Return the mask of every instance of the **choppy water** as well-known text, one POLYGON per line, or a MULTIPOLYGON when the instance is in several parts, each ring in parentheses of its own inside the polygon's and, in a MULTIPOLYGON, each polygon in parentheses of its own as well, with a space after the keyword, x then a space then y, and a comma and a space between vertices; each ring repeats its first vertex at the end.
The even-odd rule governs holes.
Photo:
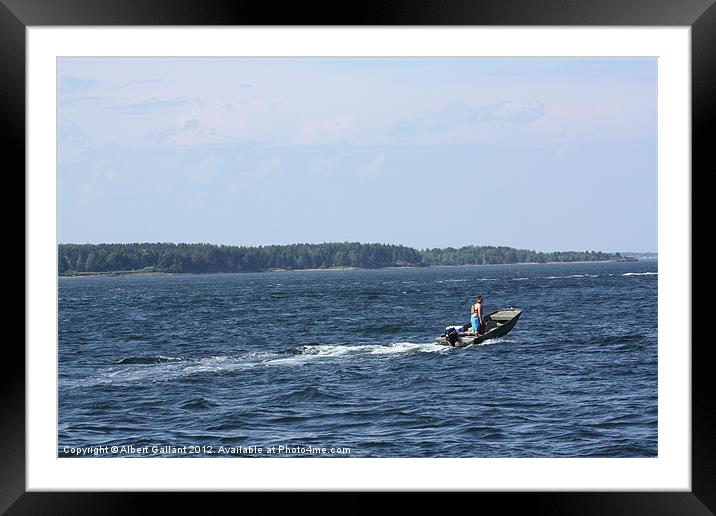
POLYGON ((100 456, 174 456, 509 457, 652 457, 657 455, 657 261, 493 266, 240 274, 61 278, 59 284, 59 456, 74 456, 82 447, 108 447, 94 451, 100 456), (470 303, 482 292, 486 313, 510 305, 525 310, 515 329, 505 337, 463 349, 446 348, 432 343, 446 325, 467 322, 470 303))

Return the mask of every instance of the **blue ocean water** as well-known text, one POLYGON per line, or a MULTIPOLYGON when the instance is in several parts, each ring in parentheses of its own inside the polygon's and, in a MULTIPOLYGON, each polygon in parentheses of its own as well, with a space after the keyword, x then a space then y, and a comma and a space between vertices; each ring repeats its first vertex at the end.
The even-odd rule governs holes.
POLYGON ((657 260, 634 262, 512 265, 228 274, 59 278, 59 405, 58 456, 76 456, 94 450, 95 456, 173 457, 182 456, 250 457, 289 456, 382 457, 653 457, 657 455, 657 260), (475 295, 483 294, 485 313, 512 305, 525 310, 514 330, 504 337, 458 350, 433 343, 446 325, 466 323, 475 295))

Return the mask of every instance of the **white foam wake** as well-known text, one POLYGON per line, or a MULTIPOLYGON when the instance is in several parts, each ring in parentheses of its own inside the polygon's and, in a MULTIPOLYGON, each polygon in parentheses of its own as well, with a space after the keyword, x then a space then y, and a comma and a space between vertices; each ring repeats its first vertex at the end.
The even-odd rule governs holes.
POLYGON ((467 347, 478 346, 489 346, 497 344, 505 344, 514 342, 513 340, 503 337, 499 337, 497 338, 491 339, 484 341, 479 344, 474 344, 467 347))
POLYGON ((631 272, 622 274, 624 276, 635 276, 654 275, 658 275, 658 272, 631 272))
POLYGON ((418 352, 439 352, 446 348, 434 343, 421 343, 399 342, 401 343, 383 344, 353 345, 308 345, 298 348, 300 355, 311 356, 340 356, 361 354, 379 355, 418 352))
POLYGON ((223 355, 189 359, 169 358, 160 362, 119 362, 98 372, 95 376, 81 379, 63 380, 62 385, 69 388, 86 387, 100 385, 128 385, 161 382, 198 374, 217 374, 235 372, 259 367, 276 366, 295 366, 334 358, 367 355, 392 355, 423 352, 447 352, 449 348, 433 343, 419 343, 401 342, 390 344, 349 345, 307 345, 296 348, 294 354, 263 352, 251 352, 233 356, 223 355))
POLYGON ((188 359, 173 358, 161 362, 139 363, 116 363, 112 367, 103 369, 95 376, 82 379, 65 380, 61 383, 67 387, 86 387, 100 385, 126 385, 161 382, 201 373, 221 373, 242 370, 256 367, 278 355, 274 353, 254 352, 235 356, 212 356, 188 359))
POLYGON ((307 345, 297 348, 295 355, 277 358, 267 361, 265 365, 302 365, 310 362, 342 358, 350 358, 362 356, 391 355, 427 352, 445 352, 447 348, 434 343, 418 343, 400 342, 402 343, 384 344, 352 345, 307 345))

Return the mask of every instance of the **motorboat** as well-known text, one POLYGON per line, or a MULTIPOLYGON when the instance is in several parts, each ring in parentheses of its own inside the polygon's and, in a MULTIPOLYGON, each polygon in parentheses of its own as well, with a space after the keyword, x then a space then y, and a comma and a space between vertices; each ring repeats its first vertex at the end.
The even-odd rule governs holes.
POLYGON ((513 329, 522 313, 522 310, 512 307, 495 311, 483 317, 483 324, 477 334, 471 331, 471 324, 447 326, 444 333, 435 339, 437 344, 455 347, 464 347, 475 344, 479 344, 487 340, 504 336, 513 329))

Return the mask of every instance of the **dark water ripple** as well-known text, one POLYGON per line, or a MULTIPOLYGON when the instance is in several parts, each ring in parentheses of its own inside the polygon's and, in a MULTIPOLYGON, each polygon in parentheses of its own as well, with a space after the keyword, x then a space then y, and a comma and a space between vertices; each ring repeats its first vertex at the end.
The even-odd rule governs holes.
MULTIPOLYGON (((80 278, 61 278, 59 296, 59 455, 69 455, 64 446, 210 446, 197 454, 217 456, 218 446, 348 447, 351 457, 652 457, 657 455, 657 262, 649 260, 625 263, 453 267, 423 269, 361 270, 253 274, 80 278), (466 322, 470 303, 477 293, 485 295, 487 311, 511 305, 525 309, 516 329, 503 338, 463 350, 436 346, 433 341, 445 325, 466 322)), ((141 456, 178 456, 168 450, 141 456)), ((290 449, 284 456, 306 454, 290 449)))

